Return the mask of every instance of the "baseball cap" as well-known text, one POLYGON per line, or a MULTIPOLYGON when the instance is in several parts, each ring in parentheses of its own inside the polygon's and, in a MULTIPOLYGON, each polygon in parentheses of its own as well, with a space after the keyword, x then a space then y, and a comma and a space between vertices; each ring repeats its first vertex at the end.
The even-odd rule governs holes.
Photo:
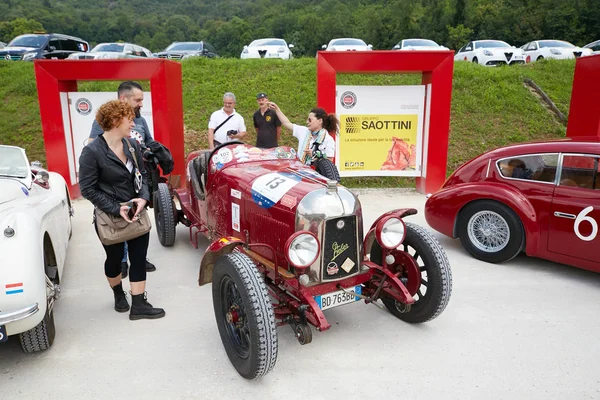
POLYGON ((268 97, 266 93, 262 92, 258 93, 256 97, 257 99, 266 98, 268 97))

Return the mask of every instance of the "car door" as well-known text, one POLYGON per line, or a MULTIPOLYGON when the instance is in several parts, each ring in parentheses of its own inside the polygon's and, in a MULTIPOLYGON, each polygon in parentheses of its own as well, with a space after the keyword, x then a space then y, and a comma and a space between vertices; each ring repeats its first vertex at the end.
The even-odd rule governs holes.
POLYGON ((600 235, 599 231, 600 217, 600 156, 596 156, 581 154, 563 154, 560 180, 554 191, 551 213, 551 220, 548 244, 548 251, 600 263, 600 235))
POLYGON ((537 60, 537 53, 538 47, 536 43, 537 42, 531 42, 525 47, 524 52, 526 64, 537 60))
POLYGON ((468 44, 463 47, 460 51, 461 57, 459 58, 465 61, 471 61, 473 57, 474 44, 473 42, 469 42, 468 44))
POLYGON ((45 49, 44 54, 44 58, 49 59, 58 59, 67 58, 62 56, 62 49, 61 45, 60 40, 56 38, 51 38, 53 39, 50 39, 45 49))

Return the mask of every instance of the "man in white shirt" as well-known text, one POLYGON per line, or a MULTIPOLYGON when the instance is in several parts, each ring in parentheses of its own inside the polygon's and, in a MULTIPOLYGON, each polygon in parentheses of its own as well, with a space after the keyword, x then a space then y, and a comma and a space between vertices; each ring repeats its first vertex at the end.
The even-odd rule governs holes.
POLYGON ((209 149, 212 150, 218 145, 229 141, 242 139, 246 134, 246 128, 243 117, 235 111, 236 98, 234 94, 230 92, 226 92, 223 97, 223 108, 212 113, 209 122, 208 139, 209 149))

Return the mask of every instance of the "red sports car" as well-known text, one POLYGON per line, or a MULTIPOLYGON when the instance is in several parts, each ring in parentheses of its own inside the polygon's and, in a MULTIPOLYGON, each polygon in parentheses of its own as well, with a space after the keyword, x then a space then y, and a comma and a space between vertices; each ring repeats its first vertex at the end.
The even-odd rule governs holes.
POLYGON ((600 239, 598 224, 600 220, 600 141, 592 139, 578 140, 561 140, 511 145, 491 151, 477 157, 458 168, 447 180, 439 191, 429 196, 425 206, 425 214, 427 221, 432 228, 452 238, 460 238, 461 243, 470 254, 481 260, 493 263, 500 263, 510 260, 523 251, 528 255, 542 258, 589 270, 600 272, 600 239))

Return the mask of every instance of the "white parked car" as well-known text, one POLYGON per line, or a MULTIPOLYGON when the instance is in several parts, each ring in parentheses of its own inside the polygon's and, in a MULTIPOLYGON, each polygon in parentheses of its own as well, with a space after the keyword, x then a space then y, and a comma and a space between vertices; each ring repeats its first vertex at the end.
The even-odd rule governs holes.
POLYGON ((271 58, 290 59, 294 57, 290 49, 295 47, 293 44, 287 44, 285 40, 274 38, 269 38, 265 39, 259 39, 252 41, 249 45, 245 45, 240 56, 241 59, 262 58, 271 58))
POLYGON ((55 333, 53 307, 60 294, 59 284, 61 280, 71 231, 72 206, 68 189, 64 179, 60 175, 29 164, 24 150, 18 147, 0 145, 0 342, 5 342, 11 335, 19 335, 22 348, 26 353, 45 350, 53 344, 55 333))
POLYGON ((325 44, 321 47, 327 51, 368 51, 372 50, 372 45, 370 44, 367 45, 364 41, 360 39, 350 38, 337 38, 332 40, 327 44, 325 44))
POLYGON ((558 40, 540 40, 530 42, 522 46, 527 63, 537 61, 545 58, 550 59, 572 59, 578 57, 592 54, 593 50, 575 46, 569 42, 558 40))
POLYGON ((440 45, 433 40, 425 39, 403 39, 391 49, 394 50, 448 50, 448 48, 440 45))
POLYGON ((486 66, 521 64, 525 63, 522 49, 511 46, 504 41, 492 40, 479 40, 469 42, 456 53, 454 59, 456 61, 467 61, 477 63, 486 66))
MULTIPOLYGON (((591 49, 592 51, 591 55, 592 54, 600 54, 600 40, 597 40, 582 47, 585 49, 591 49)), ((590 54, 585 54, 588 55, 590 54)))
POLYGON ((154 58, 153 53, 149 50, 143 47, 129 43, 100 43, 93 48, 90 52, 80 52, 74 53, 68 56, 67 59, 114 59, 137 58, 135 59, 144 58, 154 58))

